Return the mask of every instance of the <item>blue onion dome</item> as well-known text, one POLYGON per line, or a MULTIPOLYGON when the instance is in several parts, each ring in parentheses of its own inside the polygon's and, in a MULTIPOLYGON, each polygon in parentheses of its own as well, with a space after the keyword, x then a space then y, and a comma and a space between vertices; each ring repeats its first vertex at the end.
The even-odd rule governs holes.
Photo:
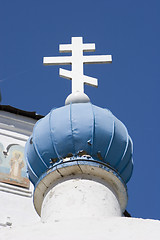
POLYGON ((116 172, 123 180, 126 184, 128 182, 132 174, 133 164, 132 156, 133 150, 133 146, 132 141, 124 124, 115 117, 109 110, 95 106, 89 102, 89 103, 76 103, 64 106, 53 110, 47 115, 35 124, 32 135, 27 142, 26 147, 26 155, 29 177, 34 186, 42 174, 66 157, 75 157, 80 156, 83 154, 89 155, 92 159, 105 164, 116 172))

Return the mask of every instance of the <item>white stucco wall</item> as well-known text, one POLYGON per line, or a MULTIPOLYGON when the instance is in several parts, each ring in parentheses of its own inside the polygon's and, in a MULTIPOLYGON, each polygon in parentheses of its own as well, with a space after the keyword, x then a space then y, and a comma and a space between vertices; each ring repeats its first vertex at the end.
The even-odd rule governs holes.
MULTIPOLYGON (((25 196, 18 195, 14 193, 8 192, 6 192, 12 189, 7 189, 7 184, 2 184, 4 185, 2 186, 6 185, 5 188, 3 187, 3 191, 0 191, 0 222, 0 226, 11 224, 13 226, 20 226, 34 223, 37 221, 39 221, 39 217, 35 210, 34 209, 32 195, 31 198, 29 193, 29 197, 25 196)), ((32 185, 30 189, 32 193, 33 188, 32 185)), ((0 185, 0 190, 2 189, 1 183, 0 185)), ((21 194, 20 190, 19 191, 21 194)))
POLYGON ((0 235, 1 239, 8 240, 12 239, 21 240, 19 239, 27 240, 31 239, 46 240, 54 239, 55 240, 101 240, 152 240, 150 239, 159 240, 160 238, 160 221, 146 219, 148 220, 141 219, 121 217, 115 217, 111 218, 89 219, 85 218, 77 219, 54 222, 43 224, 45 223, 38 222, 35 224, 16 226, 18 227, 4 227, 0 229, 0 235))

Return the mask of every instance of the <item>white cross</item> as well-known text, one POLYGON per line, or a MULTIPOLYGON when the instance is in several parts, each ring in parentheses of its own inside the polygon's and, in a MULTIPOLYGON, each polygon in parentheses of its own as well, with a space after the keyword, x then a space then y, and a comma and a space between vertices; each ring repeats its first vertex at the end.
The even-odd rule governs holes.
POLYGON ((43 60, 43 64, 46 65, 61 65, 72 64, 72 69, 71 71, 60 68, 59 70, 59 74, 60 76, 68 79, 72 79, 72 93, 79 92, 85 93, 84 92, 84 83, 93 86, 97 87, 98 86, 98 82, 96 78, 90 77, 83 74, 83 64, 86 63, 111 63, 112 61, 112 56, 110 55, 93 55, 87 56, 89 55, 83 56, 83 52, 95 51, 95 45, 94 43, 90 44, 84 44, 83 42, 83 38, 81 37, 72 37, 72 43, 70 44, 61 44, 59 47, 59 51, 64 53, 65 52, 72 52, 72 56, 54 57, 44 57, 43 60))

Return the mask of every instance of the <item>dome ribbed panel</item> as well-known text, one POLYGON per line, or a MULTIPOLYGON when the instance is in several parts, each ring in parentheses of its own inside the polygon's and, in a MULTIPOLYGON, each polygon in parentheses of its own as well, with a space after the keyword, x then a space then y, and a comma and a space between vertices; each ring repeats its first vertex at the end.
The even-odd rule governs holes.
POLYGON ((86 103, 84 108, 84 104, 72 104, 71 111, 72 133, 75 151, 75 154, 78 154, 80 150, 81 151, 85 151, 89 154, 91 154, 93 134, 93 121, 92 108, 90 103, 86 103))
POLYGON ((39 179, 33 171, 33 170, 28 163, 27 168, 28 172, 29 180, 35 185, 38 180, 39 179))
POLYGON ((92 157, 99 158, 97 157, 101 157, 104 159, 110 145, 113 133, 113 126, 114 124, 113 117, 110 111, 98 107, 93 105, 94 106, 92 106, 95 118, 94 125, 95 123, 94 129, 95 127, 94 136, 93 149, 93 153, 92 157))
POLYGON ((50 163, 49 159, 54 158, 58 158, 58 157, 55 150, 54 146, 53 146, 50 128, 50 116, 52 112, 51 110, 51 113, 50 113, 42 119, 38 121, 34 128, 33 133, 33 137, 34 143, 36 147, 37 151, 38 149, 39 154, 43 160, 45 164, 49 167, 50 163), (45 145, 44 143, 45 141, 45 145))
POLYGON ((30 165, 32 169, 38 177, 39 176, 40 176, 42 172, 46 171, 47 168, 42 160, 37 153, 36 149, 35 151, 34 140, 31 141, 33 141, 32 144, 29 145, 29 150, 28 148, 29 153, 29 157, 28 157, 30 165))
POLYGON ((67 106, 56 109, 51 112, 51 116, 49 124, 50 124, 50 132, 53 144, 57 153, 59 159, 67 156, 70 153, 74 153, 74 150, 72 136, 71 121, 70 117, 71 115, 70 111, 70 107, 68 104, 67 106))
POLYGON ((32 165, 32 163, 34 160, 33 156, 31 155, 32 151, 29 150, 31 150, 31 146, 30 141, 32 137, 32 135, 27 142, 26 144, 25 151, 25 155, 27 166, 28 175, 31 182, 34 184, 37 182, 38 178, 37 176, 33 171, 32 167, 30 166, 30 162, 32 165), (33 161, 29 161, 32 159, 33 161))
POLYGON ((110 147, 110 148, 105 158, 105 161, 111 164, 111 165, 114 169, 117 163, 118 164, 122 158, 126 148, 127 143, 128 135, 127 131, 125 127, 117 118, 113 117, 114 123, 114 133, 110 147))
POLYGON ((131 177, 133 170, 133 161, 132 156, 128 162, 127 166, 125 166, 123 170, 120 174, 120 175, 125 182, 127 183, 131 177))
POLYGON ((123 156, 121 160, 116 166, 117 171, 120 173, 127 165, 130 160, 132 149, 132 143, 130 138, 128 138, 128 142, 126 151, 125 151, 123 156))

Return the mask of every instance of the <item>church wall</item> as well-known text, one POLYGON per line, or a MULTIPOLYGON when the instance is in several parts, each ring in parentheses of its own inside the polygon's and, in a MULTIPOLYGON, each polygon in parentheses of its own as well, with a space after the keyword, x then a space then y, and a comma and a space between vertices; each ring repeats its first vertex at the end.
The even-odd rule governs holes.
POLYGON ((21 116, 17 114, 11 113, 4 111, 0 111, 0 204, 0 225, 6 225, 6 226, 18 224, 25 224, 37 221, 39 218, 34 209, 33 204, 33 187, 28 178, 27 173, 25 160, 24 155, 24 150, 25 144, 28 138, 31 134, 36 120, 28 117, 21 116))

